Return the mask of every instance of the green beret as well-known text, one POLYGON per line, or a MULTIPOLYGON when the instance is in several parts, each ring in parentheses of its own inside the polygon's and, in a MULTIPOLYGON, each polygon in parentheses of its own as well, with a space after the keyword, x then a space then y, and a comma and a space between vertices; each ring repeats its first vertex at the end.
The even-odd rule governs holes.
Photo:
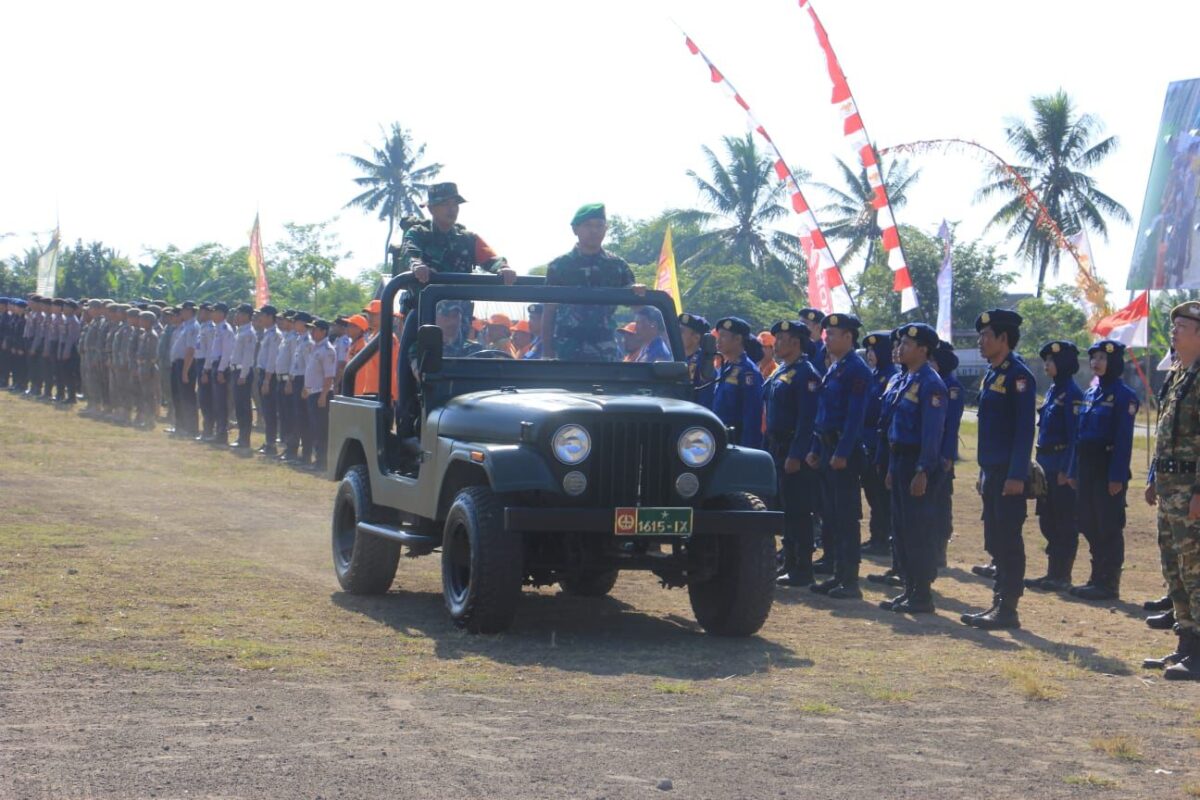
POLYGON ((606 220, 606 211, 603 203, 594 203, 581 206, 576 212, 571 221, 571 226, 576 226, 588 220, 595 219, 606 220))

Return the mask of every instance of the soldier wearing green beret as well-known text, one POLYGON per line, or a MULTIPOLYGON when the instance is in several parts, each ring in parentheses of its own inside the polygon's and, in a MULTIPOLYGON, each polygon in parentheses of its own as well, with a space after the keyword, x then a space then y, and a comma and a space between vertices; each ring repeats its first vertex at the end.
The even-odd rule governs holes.
POLYGON ((1200 387, 1196 384, 1200 370, 1200 302, 1190 301, 1176 306, 1171 313, 1170 341, 1177 358, 1159 396, 1161 411, 1158 422, 1156 452, 1145 492, 1146 502, 1158 506, 1158 537, 1163 572, 1175 614, 1175 630, 1179 638, 1176 651, 1163 658, 1146 660, 1144 667, 1165 668, 1164 677, 1171 680, 1200 680, 1200 466, 1200 387))
MULTIPOLYGON (((595 288, 631 288, 641 296, 647 288, 637 283, 633 272, 624 260, 604 250, 602 246, 607 230, 606 209, 600 202, 581 206, 570 222, 577 241, 575 247, 568 253, 555 259, 549 264, 546 275, 546 285, 571 286, 595 288)), ((623 358, 622 350, 615 337, 614 308, 609 305, 546 305, 543 326, 544 357, 586 361, 619 361, 623 358)))

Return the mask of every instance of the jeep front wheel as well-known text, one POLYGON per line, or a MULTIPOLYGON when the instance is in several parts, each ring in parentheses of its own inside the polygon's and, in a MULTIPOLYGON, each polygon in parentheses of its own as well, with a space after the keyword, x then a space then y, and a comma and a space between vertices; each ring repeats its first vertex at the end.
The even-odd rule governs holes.
POLYGON ((371 521, 375 513, 371 495, 369 473, 366 466, 356 465, 345 474, 336 494, 332 523, 332 550, 336 576, 343 590, 353 594, 382 594, 388 591, 394 581, 402 546, 397 542, 357 531, 359 521, 371 521))
MULTIPOLYGON (((723 636, 748 636, 757 632, 765 622, 772 607, 775 583, 775 543, 772 534, 752 532, 741 532, 709 537, 695 537, 692 546, 715 549, 717 570, 708 580, 689 583, 688 590, 692 608, 698 622, 708 633, 723 636)), ((745 493, 733 493, 714 500, 709 507, 715 510, 746 511, 765 511, 765 504, 756 496, 745 493)))
POLYGON ((503 505, 487 486, 467 487, 458 493, 447 515, 443 536, 442 555, 443 592, 446 606, 454 624, 473 633, 496 633, 505 630, 511 625, 520 596, 524 573, 522 535, 503 530, 503 505))

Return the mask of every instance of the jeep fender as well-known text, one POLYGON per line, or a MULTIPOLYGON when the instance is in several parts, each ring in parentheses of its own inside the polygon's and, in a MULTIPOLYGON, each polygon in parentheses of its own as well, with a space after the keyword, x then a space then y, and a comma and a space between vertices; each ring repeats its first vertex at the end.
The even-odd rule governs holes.
POLYGON ((774 462, 770 455, 764 451, 756 449, 731 446, 723 452, 710 478, 706 483, 705 497, 714 497, 735 492, 749 492, 761 498, 774 497, 777 493, 777 478, 774 462))
POLYGON ((443 440, 443 444, 448 446, 449 452, 442 462, 445 466, 442 475, 442 481, 458 461, 483 470, 493 491, 501 493, 536 490, 547 491, 560 491, 559 486, 540 452, 532 446, 516 444, 485 444, 443 440))

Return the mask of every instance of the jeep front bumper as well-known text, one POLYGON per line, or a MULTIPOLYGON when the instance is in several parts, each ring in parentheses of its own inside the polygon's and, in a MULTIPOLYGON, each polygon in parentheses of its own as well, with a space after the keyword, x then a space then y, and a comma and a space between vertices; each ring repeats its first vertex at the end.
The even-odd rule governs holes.
MULTIPOLYGON (((536 508, 510 507, 504 511, 505 529, 509 531, 532 532, 578 532, 604 534, 614 534, 616 509, 609 508, 536 508)), ((692 515, 692 535, 727 535, 760 534, 783 535, 784 513, 776 511, 697 510, 692 515)), ((630 536, 626 538, 642 538, 637 536, 630 536)))

